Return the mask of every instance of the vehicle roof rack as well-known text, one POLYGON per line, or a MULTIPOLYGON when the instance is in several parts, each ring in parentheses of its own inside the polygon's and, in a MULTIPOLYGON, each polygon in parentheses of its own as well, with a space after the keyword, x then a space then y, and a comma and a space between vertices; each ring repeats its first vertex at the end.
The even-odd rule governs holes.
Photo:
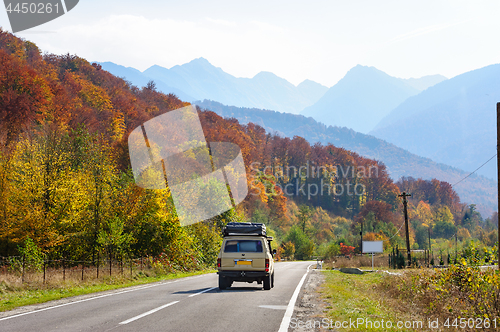
POLYGON ((266 226, 261 223, 239 222, 230 222, 224 227, 223 232, 223 236, 236 235, 253 235, 266 236, 266 226))

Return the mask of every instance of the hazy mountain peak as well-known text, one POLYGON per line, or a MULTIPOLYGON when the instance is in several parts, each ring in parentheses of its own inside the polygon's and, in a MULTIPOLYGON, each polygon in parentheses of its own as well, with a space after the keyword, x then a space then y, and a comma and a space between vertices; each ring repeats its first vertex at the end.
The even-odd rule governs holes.
POLYGON ((260 78, 280 78, 280 77, 271 72, 266 71, 262 71, 258 73, 253 77, 253 79, 260 78))
POLYGON ((143 73, 147 72, 148 71, 159 71, 157 70, 161 71, 168 70, 167 68, 160 66, 155 64, 155 65, 150 66, 150 67, 143 71, 143 73))
POLYGON ((418 78, 401 79, 411 86, 421 91, 423 91, 430 87, 431 87, 443 81, 447 80, 446 76, 441 75, 438 74, 434 75, 429 75, 418 78))
POLYGON ((201 57, 193 59, 189 62, 182 65, 180 66, 191 66, 189 65, 201 66, 205 67, 206 66, 212 66, 214 67, 208 60, 202 57, 201 57))
POLYGON ((199 58, 196 58, 189 62, 195 62, 206 63, 210 64, 210 63, 206 58, 202 57, 197 57, 199 58))
POLYGON ((320 87, 325 89, 325 93, 328 88, 328 87, 316 82, 309 79, 305 79, 305 80, 298 84, 297 87, 320 87))
POLYGON ((327 87, 316 82, 311 80, 306 79, 304 81, 297 85, 297 90, 301 92, 304 96, 309 96, 311 103, 312 104, 317 101, 328 91, 328 87, 327 87))
POLYGON ((280 77, 271 72, 265 71, 261 71, 252 78, 252 82, 253 81, 258 84, 268 84, 272 85, 274 84, 283 86, 289 89, 291 89, 295 88, 292 84, 283 78, 280 77))
POLYGON ((132 71, 120 71, 118 67, 107 66, 115 73, 121 72, 125 76, 133 77, 132 81, 139 82, 142 87, 152 78, 159 86, 163 83, 170 88, 164 92, 174 92, 183 99, 189 101, 207 99, 216 100, 230 105, 271 109, 283 112, 297 113, 305 107, 313 104, 321 97, 328 88, 309 80, 305 81, 296 87, 285 79, 278 76, 271 72, 263 71, 251 78, 237 78, 225 72, 221 68, 213 66, 206 58, 200 57, 181 65, 176 65, 169 69, 158 65, 153 65, 138 75, 131 76, 132 71))
POLYGON ((140 71, 136 69, 131 67, 127 67, 120 65, 114 63, 109 61, 103 62, 97 62, 96 60, 96 63, 100 64, 105 70, 110 71, 106 68, 114 68, 115 70, 117 69, 134 71, 132 72, 136 73, 141 73, 140 71))
POLYGON ((383 74, 381 75, 389 76, 389 75, 382 71, 372 66, 365 66, 359 64, 349 70, 345 76, 346 77, 348 77, 354 75, 379 74, 383 74))
POLYGON ((221 68, 216 67, 213 65, 206 59, 202 57, 198 58, 194 59, 187 63, 180 65, 173 66, 173 67, 169 69, 172 71, 184 71, 186 70, 193 71, 193 74, 198 75, 202 72, 205 71, 209 71, 216 70, 222 72, 223 72, 221 68))
MULTIPOLYGON (((500 99, 500 63, 478 69, 459 75, 430 87, 416 96, 410 98, 393 110, 371 133, 376 136, 392 143, 396 143, 411 152, 470 171, 474 170, 493 155, 496 151, 496 104, 500 99)), ((497 179, 497 166, 494 159, 476 172, 492 179, 497 179)))
POLYGON ((378 122, 384 117, 394 108, 409 97, 418 93, 419 91, 400 79, 393 77, 374 67, 370 67, 361 65, 357 65, 347 72, 347 73, 337 84, 332 87, 313 105, 304 109, 301 113, 307 116, 311 116, 317 120, 329 125, 351 128, 359 132, 366 133, 373 129, 378 122))

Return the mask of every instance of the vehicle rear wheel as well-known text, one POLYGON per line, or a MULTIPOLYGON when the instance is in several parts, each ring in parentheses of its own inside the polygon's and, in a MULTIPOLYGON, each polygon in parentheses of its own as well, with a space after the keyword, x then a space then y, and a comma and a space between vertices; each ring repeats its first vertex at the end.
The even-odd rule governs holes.
POLYGON ((223 277, 219 275, 219 288, 220 290, 224 290, 228 287, 228 283, 226 279, 226 278, 223 277))
POLYGON ((274 271, 271 276, 271 288, 274 288, 274 271))
POLYGON ((264 277, 263 282, 263 289, 266 290, 270 290, 271 288, 271 275, 264 277))

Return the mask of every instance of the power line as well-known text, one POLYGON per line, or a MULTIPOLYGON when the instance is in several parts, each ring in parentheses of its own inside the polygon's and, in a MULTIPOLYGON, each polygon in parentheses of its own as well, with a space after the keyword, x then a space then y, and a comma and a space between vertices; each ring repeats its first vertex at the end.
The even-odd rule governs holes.
POLYGON ((472 172, 466 176, 456 183, 452 185, 452 187, 458 184, 466 179, 477 171, 485 165, 495 157, 497 156, 496 152, 495 155, 494 155, 488 160, 472 172))
POLYGON ((400 227, 397 231, 398 232, 394 233, 391 237, 384 241, 388 241, 390 240, 399 234, 400 231, 405 224, 403 221, 400 227))

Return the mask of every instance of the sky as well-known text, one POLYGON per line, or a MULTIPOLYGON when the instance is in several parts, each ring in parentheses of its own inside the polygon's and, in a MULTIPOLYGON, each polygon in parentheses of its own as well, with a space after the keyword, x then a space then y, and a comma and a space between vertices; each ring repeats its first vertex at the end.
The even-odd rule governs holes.
MULTIPOLYGON (((261 71, 270 71, 296 85, 308 78, 331 88, 347 71, 358 64, 375 67, 395 77, 406 78, 440 74, 450 78, 465 72, 500 62, 500 0, 463 1, 459 0, 382 1, 294 0, 229 0, 202 1, 194 0, 144 0, 140 1, 120 0, 81 0, 76 7, 61 17, 37 27, 15 34, 36 43, 42 51, 59 54, 75 54, 91 61, 110 61, 121 65, 133 67, 142 71, 155 64, 168 68, 202 57, 231 75, 239 77, 252 77, 261 71)), ((4 6, 0 11, 0 25, 4 30, 12 31, 4 6)))

